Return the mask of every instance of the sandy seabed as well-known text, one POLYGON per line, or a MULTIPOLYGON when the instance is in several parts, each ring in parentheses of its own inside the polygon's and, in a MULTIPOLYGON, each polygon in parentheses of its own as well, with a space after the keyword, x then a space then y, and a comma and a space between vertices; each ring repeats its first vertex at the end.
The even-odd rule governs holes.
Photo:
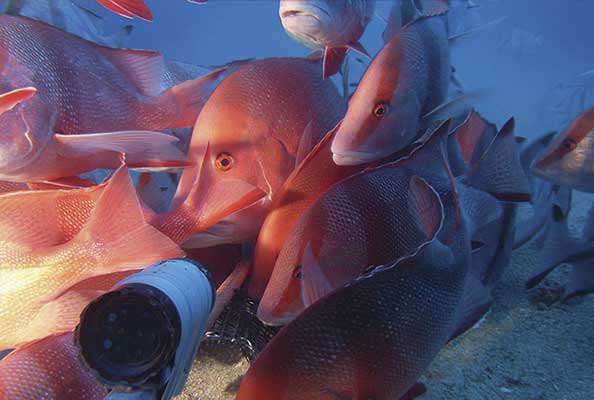
MULTIPOLYGON (((420 400, 594 400, 594 296, 581 297, 566 304, 558 302, 569 269, 563 266, 553 273, 537 288, 530 291, 525 291, 525 283, 536 266, 535 251, 529 244, 513 252, 511 261, 495 293, 495 303, 490 312, 479 326, 447 345, 440 353, 421 379, 428 387, 428 391, 420 400)), ((176 400, 199 400, 234 399, 241 377, 250 365, 243 359, 231 364, 218 362, 215 358, 202 353, 195 362, 184 392, 176 400)), ((587 212, 593 200, 593 196, 575 192, 570 217, 570 228, 577 237, 585 221, 587 212)), ((519 221, 528 218, 532 212, 530 206, 521 206, 519 221)))

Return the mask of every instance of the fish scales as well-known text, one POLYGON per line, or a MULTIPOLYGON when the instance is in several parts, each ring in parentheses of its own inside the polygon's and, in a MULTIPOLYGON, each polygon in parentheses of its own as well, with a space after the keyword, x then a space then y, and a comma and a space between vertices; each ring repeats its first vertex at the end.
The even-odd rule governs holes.
MULTIPOLYGON (((24 17, 0 16, 0 44, 8 53, 8 66, 3 69, 1 88, 3 92, 17 87, 32 86, 39 88, 39 95, 47 104, 51 104, 61 114, 56 122, 55 131, 62 133, 90 133, 97 132, 97 121, 102 121, 101 131, 120 131, 128 129, 132 126, 137 129, 165 129, 171 127, 167 120, 177 111, 153 101, 149 101, 151 97, 133 84, 127 75, 115 64, 105 57, 103 48, 115 54, 119 51, 100 47, 75 36, 66 34, 51 26, 24 17), (109 107, 97 107, 97 104, 109 104, 109 107), (34 70, 30 70, 29 66, 34 66, 34 70)), ((157 53, 144 52, 147 58, 147 69, 151 58, 160 57, 157 53)))
POLYGON ((84 369, 78 361, 78 349, 74 346, 72 332, 60 335, 51 336, 18 349, 0 361, 0 399, 10 400, 102 400, 107 394, 107 390, 99 384, 90 372, 84 369))
POLYGON ((429 263, 416 257, 403 261, 394 267, 364 277, 322 299, 307 309, 272 340, 249 370, 240 388, 238 400, 256 399, 266 391, 266 399, 302 400, 327 398, 372 399, 397 399, 409 389, 444 344, 451 332, 453 319, 466 273, 466 263, 459 260, 447 265, 444 257, 436 263, 429 263))

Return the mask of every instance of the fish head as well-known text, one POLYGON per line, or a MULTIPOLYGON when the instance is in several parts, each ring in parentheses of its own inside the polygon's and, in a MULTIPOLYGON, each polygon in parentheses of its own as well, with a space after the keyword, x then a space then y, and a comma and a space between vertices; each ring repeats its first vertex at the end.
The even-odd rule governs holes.
POLYGON ((35 161, 50 142, 55 124, 55 116, 39 99, 31 99, 18 104, 10 110, 0 114, 0 134, 2 138, 0 142, 0 174, 11 173, 23 169, 35 161))
POLYGON ((318 260, 313 254, 312 247, 312 242, 319 242, 319 238, 324 235, 320 226, 311 223, 311 209, 304 214, 291 231, 276 261, 271 275, 259 305, 257 314, 260 320, 270 325, 285 325, 295 318, 298 314, 306 308, 306 299, 304 295, 304 272, 311 270, 313 266, 317 266, 318 260))
POLYGON ((594 192, 594 185, 592 181, 594 177, 594 122, 594 108, 574 121, 569 128, 553 139, 541 154, 534 161, 531 166, 532 174, 552 182, 588 192, 594 192))
MULTIPOLYGON (((283 142, 277 139, 264 119, 255 117, 243 109, 228 104, 217 108, 217 112, 210 112, 207 107, 199 117, 195 127, 190 150, 196 157, 200 157, 198 178, 193 184, 192 190, 199 196, 215 187, 219 188, 222 198, 212 200, 215 202, 234 201, 250 190, 258 190, 263 194, 239 211, 223 216, 219 223, 193 237, 191 247, 202 247, 225 243, 231 243, 250 239, 256 235, 270 207, 275 194, 294 167, 294 158, 287 150, 283 142)), ((205 204, 206 207, 219 207, 220 204, 205 204)))
POLYGON ((357 41, 374 12, 375 1, 363 0, 349 0, 345 1, 325 0, 280 0, 279 14, 283 27, 289 35, 299 42, 310 48, 319 49, 328 46, 346 46, 357 41))
POLYGON ((333 140, 331 148, 334 162, 338 165, 357 165, 379 160, 409 145, 416 135, 420 110, 420 104, 412 91, 396 91, 397 71, 382 70, 381 63, 376 64, 377 57, 365 74, 359 86, 351 99, 344 119, 333 140))

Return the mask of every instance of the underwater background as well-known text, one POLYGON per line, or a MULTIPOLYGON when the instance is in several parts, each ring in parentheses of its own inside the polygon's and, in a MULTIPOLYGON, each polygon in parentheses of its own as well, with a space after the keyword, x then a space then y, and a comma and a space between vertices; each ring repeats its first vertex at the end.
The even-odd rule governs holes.
MULTIPOLYGON (((590 0, 475 0, 476 6, 468 19, 473 26, 506 17, 505 21, 464 40, 454 48, 452 62, 463 85, 468 89, 488 89, 478 103, 478 110, 487 118, 500 125, 513 115, 517 118, 517 135, 531 137, 559 127, 569 121, 583 110, 584 106, 579 104, 580 86, 590 87, 585 107, 594 103, 594 74, 580 79, 579 75, 594 68, 594 54, 591 41, 594 36, 594 2, 590 0)), ((103 9, 93 0, 85 0, 80 3, 100 14, 115 29, 129 23, 135 26, 127 44, 132 48, 150 49, 162 52, 171 59, 204 65, 220 65, 237 59, 291 56, 304 56, 310 51, 289 37, 284 31, 278 16, 278 2, 274 0, 213 0, 204 5, 194 5, 181 0, 146 0, 147 4, 157 17, 151 24, 138 19, 129 22, 103 9)), ((361 40, 372 56, 382 47, 381 34, 392 4, 391 0, 378 0, 375 17, 368 26, 361 40)))
MULTIPOLYGON (((538 247, 527 245, 515 251, 494 294, 494 306, 480 326, 445 346, 420 380, 430 389, 420 400, 491 400, 506 399, 529 400, 594 400, 594 297, 590 295, 564 303, 560 302, 569 267, 563 267, 553 272, 539 288, 527 292, 525 282, 539 266, 538 247)), ((563 128, 576 116, 594 104, 594 53, 592 45, 594 34, 594 0, 473 0, 478 6, 470 11, 466 24, 471 28, 505 17, 502 22, 461 41, 453 50, 452 65, 467 92, 480 91, 481 97, 476 101, 477 111, 500 128, 511 116, 516 118, 516 135, 531 138, 563 128)), ((286 34, 278 18, 278 0, 210 0, 204 5, 191 4, 183 0, 145 0, 156 19, 151 23, 136 19, 129 21, 110 13, 92 0, 76 0, 82 5, 104 18, 110 31, 115 32, 130 23, 134 28, 124 47, 160 51, 169 59, 206 66, 221 65, 235 60, 308 55, 309 51, 286 34)), ((233 399, 249 364, 242 356, 219 354, 217 349, 203 346, 180 400, 233 399)), ((382 47, 381 34, 392 4, 391 0, 377 0, 376 15, 360 40, 373 57, 382 47)), ((592 195, 574 191, 569 224, 570 231, 577 238, 587 220, 587 212, 592 204, 592 195)), ((533 213, 531 205, 522 204, 518 214, 518 225, 530 219, 533 213)), ((365 70, 365 65, 359 64, 351 57, 350 61, 359 77, 365 70)), ((334 77, 335 82, 340 86, 340 77, 334 77)))

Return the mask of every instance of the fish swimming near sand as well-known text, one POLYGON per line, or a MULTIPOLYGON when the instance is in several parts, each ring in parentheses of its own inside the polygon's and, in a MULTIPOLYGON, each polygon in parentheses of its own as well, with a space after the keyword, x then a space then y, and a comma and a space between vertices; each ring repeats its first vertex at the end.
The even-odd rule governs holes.
POLYGON ((47 337, 20 347, 0 361, 0 398, 4 400, 37 400, 41 399, 50 400, 103 400, 107 394, 107 389, 98 382, 91 372, 84 368, 78 358, 78 350, 74 344, 72 331, 58 335, 51 335, 47 337))
POLYGON ((345 1, 323 0, 281 0, 279 4, 279 15, 285 31, 294 39, 310 48, 324 51, 323 62, 323 77, 326 78, 338 72, 344 60, 348 50, 351 49, 370 57, 368 53, 358 41, 375 12, 375 0, 353 0, 345 1))
MULTIPOLYGON (((433 133, 431 139, 400 161, 348 178, 335 185, 321 197, 304 213, 293 227, 276 262, 258 311, 258 316, 264 321, 271 324, 284 324, 316 300, 359 276, 369 267, 382 264, 390 259, 395 260, 416 248, 414 238, 419 238, 418 246, 436 233, 436 225, 428 223, 422 216, 410 217, 424 222, 425 231, 418 229, 421 235, 415 235, 414 224, 407 224, 406 211, 401 210, 395 205, 389 207, 381 205, 382 201, 393 201, 403 207, 402 199, 392 198, 391 187, 402 196, 407 192, 387 183, 391 178, 390 171, 412 171, 429 180, 430 184, 435 185, 447 206, 446 213, 451 221, 462 219, 457 211, 456 202, 461 201, 461 210, 469 226, 471 235, 476 235, 478 230, 500 218, 501 208, 496 199, 488 194, 467 186, 462 182, 472 175, 458 177, 458 189, 451 189, 453 176, 449 168, 448 156, 436 143, 448 135, 449 124, 445 123, 433 133), (375 246, 386 237, 396 238, 391 247, 375 246), (401 229, 405 231, 388 233, 392 229, 401 229), (395 211, 392 219, 390 209, 395 211)), ((488 153, 499 148, 491 144, 483 148, 484 154, 479 161, 480 165, 485 160, 485 164, 468 170, 470 175, 475 170, 490 168, 488 153)), ((492 183, 496 185, 497 179, 491 176, 492 183)), ((416 208, 408 208, 410 213, 416 208)))
POLYGON ((342 399, 370 399, 385 400, 400 399, 414 386, 418 378, 450 337, 454 328, 456 311, 459 305, 468 268, 467 254, 471 251, 464 246, 465 239, 462 233, 455 238, 452 249, 435 240, 411 257, 403 259, 397 264, 378 268, 316 302, 277 334, 254 362, 243 379, 237 396, 237 400, 266 399, 274 400, 342 399))
POLYGON ((0 126, 4 136, 0 144, 0 179, 12 181, 42 181, 77 175, 96 168, 118 168, 120 152, 126 153, 128 165, 158 168, 183 165, 185 155, 174 146, 175 137, 150 131, 192 126, 213 85, 228 69, 223 68, 202 77, 169 88, 165 84, 168 71, 162 55, 153 52, 115 49, 102 47, 43 23, 26 18, 2 15, 0 19, 0 63, 3 67, 0 73, 0 126), (105 102, 110 107, 97 107, 97 102, 105 102))
POLYGON ((319 60, 296 58, 271 58, 246 63, 235 70, 215 89, 196 121, 188 155, 189 167, 184 169, 170 211, 157 217, 153 224, 185 247, 208 247, 216 244, 241 242, 255 238, 277 192, 298 163, 311 149, 341 118, 346 107, 334 84, 318 75, 319 60), (221 222, 201 234, 194 224, 195 216, 214 208, 221 210, 247 194, 248 198, 240 203, 241 207, 220 212, 221 222), (204 200, 211 194, 212 201, 204 200))
POLYGON ((124 271, 136 270, 159 260, 183 256, 183 252, 169 239, 146 222, 126 167, 121 167, 112 177, 100 196, 92 213, 83 227, 70 241, 60 245, 38 249, 32 251, 15 246, 6 246, 0 255, 0 316, 4 322, 0 330, 0 348, 10 348, 54 333, 72 329, 77 323, 80 311, 98 293, 94 290, 68 290, 81 282, 96 277, 124 271))

